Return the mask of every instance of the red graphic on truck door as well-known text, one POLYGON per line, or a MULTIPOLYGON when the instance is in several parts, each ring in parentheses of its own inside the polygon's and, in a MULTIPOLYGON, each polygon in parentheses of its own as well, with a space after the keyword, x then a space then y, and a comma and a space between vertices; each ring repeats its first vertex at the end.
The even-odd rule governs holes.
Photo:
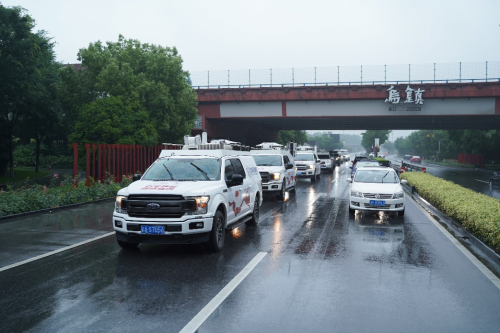
POLYGON ((235 190, 234 193, 234 200, 228 202, 229 206, 230 207, 231 207, 235 216, 237 216, 242 210, 244 203, 248 207, 250 207, 250 200, 249 189, 247 188, 245 189, 235 190))

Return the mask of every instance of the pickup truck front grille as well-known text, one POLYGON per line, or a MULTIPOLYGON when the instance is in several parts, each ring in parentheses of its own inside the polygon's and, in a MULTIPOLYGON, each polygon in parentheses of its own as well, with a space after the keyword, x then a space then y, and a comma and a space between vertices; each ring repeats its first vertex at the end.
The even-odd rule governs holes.
POLYGON ((267 183, 270 179, 269 173, 267 172, 260 172, 260 177, 261 175, 262 181, 263 183, 267 183))
POLYGON ((303 164, 296 164, 298 170, 306 170, 307 168, 307 166, 303 164))
POLYGON ((127 200, 123 200, 122 203, 123 208, 126 209, 129 216, 139 218, 180 218, 187 212, 193 211, 197 208, 194 200, 186 200, 182 195, 151 195, 130 195, 127 200), (148 205, 150 204, 158 204, 156 205, 148 205))

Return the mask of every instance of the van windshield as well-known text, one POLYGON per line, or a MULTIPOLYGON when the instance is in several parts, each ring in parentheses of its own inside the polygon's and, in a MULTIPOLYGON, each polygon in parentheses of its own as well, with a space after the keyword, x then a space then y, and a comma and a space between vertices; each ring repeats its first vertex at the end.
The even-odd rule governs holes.
POLYGON ((172 180, 179 181, 213 181, 220 180, 220 172, 221 168, 219 159, 211 158, 166 158, 162 159, 158 159, 146 172, 142 179, 143 180, 166 181, 172 180))
POLYGON ((282 159, 281 155, 252 155, 255 161, 257 166, 282 166, 282 159))

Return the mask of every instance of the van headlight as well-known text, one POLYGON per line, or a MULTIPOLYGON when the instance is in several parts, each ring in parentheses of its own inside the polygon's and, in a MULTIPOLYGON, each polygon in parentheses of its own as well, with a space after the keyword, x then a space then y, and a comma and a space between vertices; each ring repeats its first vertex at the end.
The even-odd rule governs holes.
POLYGON ((392 199, 397 199, 404 198, 404 193, 405 192, 402 191, 394 193, 392 199))
POLYGON ((196 208, 195 211, 189 212, 187 213, 191 215, 198 214, 206 214, 208 210, 208 208, 209 196, 193 196, 191 197, 186 197, 187 200, 194 200, 196 204, 196 208))
POLYGON ((358 191, 352 190, 351 191, 351 195, 352 197, 356 197, 363 198, 363 193, 358 191))
POLYGON ((123 196, 117 195, 119 196, 116 196, 115 206, 115 210, 117 213, 126 214, 127 212, 126 201, 128 197, 127 196, 123 196))

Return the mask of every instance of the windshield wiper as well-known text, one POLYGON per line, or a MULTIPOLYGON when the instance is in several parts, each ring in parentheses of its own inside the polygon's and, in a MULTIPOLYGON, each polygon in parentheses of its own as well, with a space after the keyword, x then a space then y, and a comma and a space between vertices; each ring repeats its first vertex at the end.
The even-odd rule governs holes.
POLYGON ((170 176, 172 181, 173 179, 174 181, 174 179, 171 172, 169 170, 166 166, 165 164, 162 164, 170 176))
POLYGON ((390 173, 388 172, 382 177, 381 182, 382 183, 383 183, 383 179, 390 173))
POLYGON ((190 164, 193 166, 203 174, 206 179, 206 180, 210 180, 210 179, 205 171, 204 171, 196 165, 195 164, 191 162, 190 164))

